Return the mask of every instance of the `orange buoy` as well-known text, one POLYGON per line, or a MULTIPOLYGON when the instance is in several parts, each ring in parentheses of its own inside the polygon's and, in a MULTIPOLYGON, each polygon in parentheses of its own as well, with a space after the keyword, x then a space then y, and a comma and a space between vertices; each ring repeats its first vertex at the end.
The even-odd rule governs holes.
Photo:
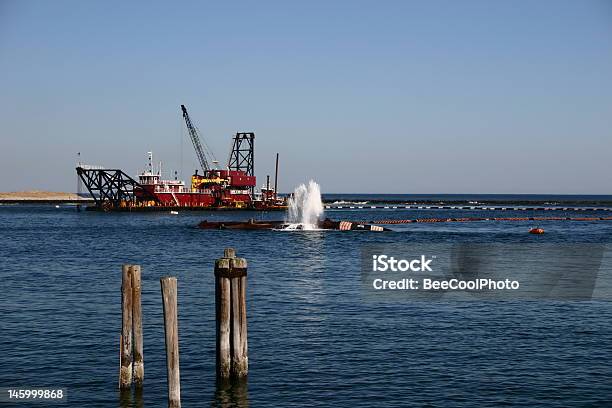
POLYGON ((530 235, 531 234, 544 234, 544 229, 539 227, 536 227, 529 230, 530 235))

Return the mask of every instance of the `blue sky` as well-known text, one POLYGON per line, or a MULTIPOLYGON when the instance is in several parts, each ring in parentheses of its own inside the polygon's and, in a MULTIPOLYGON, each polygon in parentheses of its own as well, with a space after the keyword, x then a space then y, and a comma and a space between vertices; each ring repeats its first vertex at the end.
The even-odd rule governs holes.
POLYGON ((226 162, 232 134, 238 131, 256 131, 256 171, 260 185, 273 170, 275 152, 281 152, 280 190, 287 191, 311 177, 321 183, 323 192, 464 193, 539 193, 612 194, 612 1, 344 1, 152 2, 14 1, 0 0, 0 191, 35 189, 75 191, 75 154, 80 151, 84 162, 122 168, 132 175, 145 166, 146 152, 152 150, 168 171, 177 169, 186 180, 198 163, 179 114, 183 102, 219 161, 226 162))

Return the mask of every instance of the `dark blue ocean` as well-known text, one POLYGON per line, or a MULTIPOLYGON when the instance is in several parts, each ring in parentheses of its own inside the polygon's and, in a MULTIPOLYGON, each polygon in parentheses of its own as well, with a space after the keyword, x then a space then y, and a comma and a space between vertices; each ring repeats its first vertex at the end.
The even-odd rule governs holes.
MULTIPOLYGON (((283 218, 281 213, 185 212, 175 215, 164 213, 114 213, 76 212, 73 206, 0 205, 0 273, 2 277, 0 351, 0 387, 61 387, 67 390, 70 407, 165 406, 167 393, 162 311, 159 278, 166 275, 178 276, 181 391, 183 406, 307 406, 364 407, 377 406, 430 407, 612 407, 612 303, 599 301, 568 301, 366 302, 361 299, 359 253, 363 244, 433 242, 521 243, 541 239, 554 243, 611 243, 612 222, 541 221, 547 233, 540 237, 527 234, 534 221, 392 225, 393 233, 234 231, 198 230, 194 226, 203 219, 283 218), (248 261, 248 316, 250 373, 247 384, 228 389, 217 388, 215 380, 214 262, 229 246, 248 261), (120 395, 117 388, 119 340, 121 321, 121 264, 138 263, 143 267, 143 298, 145 385, 142 395, 120 395)), ((482 210, 354 209, 326 211, 329 218, 354 220, 484 216, 482 210)), ((502 216, 585 216, 584 212, 505 211, 502 216)), ((611 212, 590 211, 586 216, 610 216, 611 212)))

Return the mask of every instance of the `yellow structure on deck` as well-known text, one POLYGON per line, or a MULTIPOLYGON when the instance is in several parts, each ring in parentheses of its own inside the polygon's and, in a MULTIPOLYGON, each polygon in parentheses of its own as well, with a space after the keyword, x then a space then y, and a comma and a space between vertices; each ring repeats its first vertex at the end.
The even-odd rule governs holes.
POLYGON ((207 178, 198 174, 194 174, 191 178, 191 186, 192 190, 197 190, 202 189, 204 185, 209 184, 221 184, 226 183, 230 180, 218 177, 214 178, 207 178))

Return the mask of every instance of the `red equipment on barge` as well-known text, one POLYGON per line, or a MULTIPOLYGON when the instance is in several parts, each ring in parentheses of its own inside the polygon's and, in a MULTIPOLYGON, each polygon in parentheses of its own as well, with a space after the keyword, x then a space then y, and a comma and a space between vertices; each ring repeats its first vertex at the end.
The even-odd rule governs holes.
MULTIPOLYGON (((237 170, 207 170, 204 175, 200 175, 196 172, 191 179, 191 187, 186 187, 183 180, 163 180, 160 172, 154 173, 150 165, 149 169, 138 176, 138 182, 142 188, 135 190, 134 194, 137 203, 150 207, 160 206, 165 207, 221 208, 252 208, 259 201, 251 195, 251 190, 256 186, 256 177, 248 175, 243 171, 237 170)), ((149 162, 152 162, 152 155, 149 151, 149 162)))
MULTIPOLYGON (((149 151, 148 168, 139 175, 138 182, 119 169, 107 169, 79 164, 76 169, 80 179, 85 185, 95 202, 95 206, 91 208, 107 211, 157 210, 176 209, 235 209, 280 210, 286 209, 286 202, 277 195, 276 188, 278 173, 278 153, 276 161, 275 189, 270 188, 268 175, 266 186, 261 188, 261 193, 255 193, 256 179, 254 172, 254 144, 255 134, 251 132, 236 133, 233 137, 233 143, 226 169, 211 168, 209 164, 210 151, 201 143, 198 130, 192 123, 185 106, 181 105, 182 113, 203 173, 198 175, 198 170, 192 175, 190 186, 186 186, 184 181, 176 179, 172 180, 163 180, 161 172, 161 163, 156 172, 153 168, 153 156, 149 151)), ((216 164, 216 160, 211 161, 216 164)))

